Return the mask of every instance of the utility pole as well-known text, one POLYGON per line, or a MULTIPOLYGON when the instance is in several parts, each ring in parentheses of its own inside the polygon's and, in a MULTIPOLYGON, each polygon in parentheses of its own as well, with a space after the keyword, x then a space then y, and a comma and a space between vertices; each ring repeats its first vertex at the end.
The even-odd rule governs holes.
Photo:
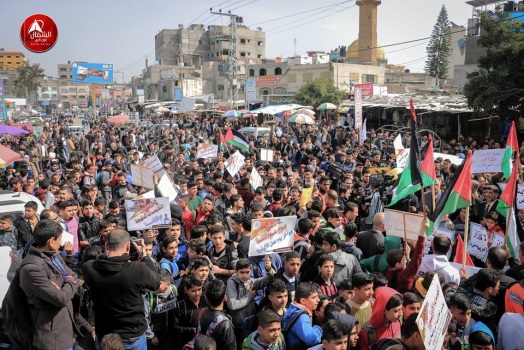
POLYGON ((237 53, 237 34, 236 36, 237 28, 237 15, 233 14, 229 11, 226 13, 222 13, 220 9, 219 12, 215 12, 211 11, 212 14, 226 16, 230 17, 230 45, 228 53, 228 62, 229 66, 228 73, 228 98, 230 102, 231 110, 236 109, 235 103, 238 99, 237 86, 237 59, 236 61, 237 53))

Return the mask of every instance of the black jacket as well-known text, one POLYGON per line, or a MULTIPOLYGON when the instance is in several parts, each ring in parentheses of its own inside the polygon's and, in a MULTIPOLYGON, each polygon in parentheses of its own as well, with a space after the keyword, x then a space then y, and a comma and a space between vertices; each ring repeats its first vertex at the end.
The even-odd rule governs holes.
POLYGON ((87 262, 83 267, 83 275, 92 300, 95 314, 96 334, 101 339, 108 333, 118 333, 125 340, 141 336, 147 330, 147 322, 145 316, 144 303, 140 292, 145 289, 156 291, 160 285, 160 278, 157 272, 149 264, 149 258, 144 262, 131 262, 128 253, 118 257, 110 257, 102 256, 96 260, 87 262))
POLYGON ((98 236, 100 232, 100 220, 96 215, 90 218, 84 217, 79 218, 79 239, 82 241, 87 241, 92 238, 98 236))
MULTIPOLYGON (((226 321, 220 323, 215 329, 211 335, 219 346, 216 348, 220 348, 222 350, 237 350, 236 341, 233 324, 231 321, 226 321)), ((200 320, 201 334, 206 334, 208 329, 211 324, 219 314, 224 314, 224 311, 220 311, 209 309, 203 311, 200 320)))

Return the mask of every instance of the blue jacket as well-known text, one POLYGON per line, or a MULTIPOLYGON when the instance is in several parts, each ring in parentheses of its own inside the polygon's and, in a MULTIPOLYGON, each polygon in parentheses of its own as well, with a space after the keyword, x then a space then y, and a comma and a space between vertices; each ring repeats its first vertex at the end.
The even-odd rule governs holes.
MULTIPOLYGON (((321 326, 313 325, 310 316, 306 314, 299 315, 299 317, 291 327, 285 336, 287 348, 292 349, 299 348, 300 343, 304 343, 308 348, 321 343, 322 331, 321 326)), ((282 323, 282 329, 284 329, 293 317, 294 315, 303 310, 302 308, 292 303, 284 315, 282 323)))

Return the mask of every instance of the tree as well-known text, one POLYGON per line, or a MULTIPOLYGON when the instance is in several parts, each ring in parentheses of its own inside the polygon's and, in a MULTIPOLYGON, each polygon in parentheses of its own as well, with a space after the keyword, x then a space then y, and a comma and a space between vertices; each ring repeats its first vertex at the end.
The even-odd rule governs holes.
POLYGON ((482 34, 479 39, 479 44, 486 49, 486 53, 478 61, 479 70, 468 75, 468 79, 464 87, 463 92, 467 99, 468 105, 480 115, 490 115, 496 113, 501 117, 512 116, 519 110, 523 111, 524 99, 524 72, 522 68, 524 53, 524 22, 520 20, 510 20, 507 14, 500 13, 496 15, 485 13, 481 17, 480 23, 482 30, 482 34))
POLYGON ((325 102, 330 102, 337 105, 341 103, 346 98, 346 93, 334 86, 333 80, 328 77, 321 77, 305 84, 295 93, 294 98, 297 103, 303 105, 316 107, 325 102))
POLYGON ((25 97, 29 101, 30 94, 34 93, 34 98, 35 103, 37 99, 37 89, 40 85, 40 80, 45 76, 44 69, 40 67, 40 64, 34 64, 30 65, 28 60, 26 65, 17 69, 18 77, 15 81, 15 93, 17 97, 25 97))
POLYGON ((437 81, 437 85, 440 85, 439 80, 445 80, 448 76, 448 60, 451 53, 451 43, 450 24, 448 18, 448 14, 445 5, 443 5, 440 12, 436 23, 433 29, 429 43, 426 49, 428 57, 426 63, 425 70, 430 76, 435 77, 437 81))

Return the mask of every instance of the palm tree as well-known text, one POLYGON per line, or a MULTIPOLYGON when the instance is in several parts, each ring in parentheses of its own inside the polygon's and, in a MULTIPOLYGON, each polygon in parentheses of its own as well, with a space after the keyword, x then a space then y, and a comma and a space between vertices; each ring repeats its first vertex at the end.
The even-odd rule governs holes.
POLYGON ((40 64, 34 64, 30 65, 28 60, 26 65, 17 69, 18 77, 15 81, 15 93, 17 97, 25 97, 29 105, 30 92, 34 92, 34 101, 36 104, 37 98, 37 89, 40 85, 40 80, 45 76, 44 69, 40 67, 40 64))

